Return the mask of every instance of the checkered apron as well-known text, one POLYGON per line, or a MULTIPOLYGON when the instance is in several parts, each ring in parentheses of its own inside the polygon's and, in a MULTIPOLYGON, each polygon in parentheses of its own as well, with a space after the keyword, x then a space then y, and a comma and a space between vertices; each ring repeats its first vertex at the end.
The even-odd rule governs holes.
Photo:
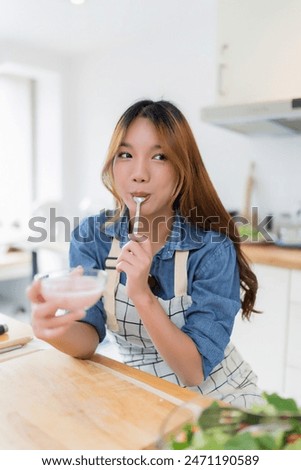
MULTIPOLYGON (((108 279, 106 291, 104 295, 104 303, 107 316, 107 326, 109 335, 116 343, 124 363, 184 387, 179 378, 166 363, 155 348, 138 314, 132 301, 127 297, 125 287, 119 281, 119 274, 115 268, 117 258, 120 252, 119 242, 113 238, 112 248, 106 261, 106 270, 108 274, 108 279)), ((216 399, 219 399, 237 406, 249 407, 256 402, 262 402, 261 393, 256 384, 257 378, 248 363, 244 361, 231 341, 225 349, 224 358, 212 371, 205 381, 199 385, 188 388, 216 399)), ((175 251, 174 290, 176 295, 170 300, 157 299, 171 321, 180 329, 185 323, 185 312, 192 303, 191 297, 187 295, 187 277, 182 275, 186 270, 186 264, 189 251, 175 251)))

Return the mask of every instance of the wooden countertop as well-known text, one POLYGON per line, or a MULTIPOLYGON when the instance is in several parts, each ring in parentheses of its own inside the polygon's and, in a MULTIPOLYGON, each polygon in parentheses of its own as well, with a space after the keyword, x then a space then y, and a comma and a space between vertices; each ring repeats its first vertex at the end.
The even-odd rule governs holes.
MULTIPOLYGON (((75 359, 53 348, 47 349, 29 348, 30 343, 17 350, 0 354, 0 393, 2 405, 0 411, 0 449, 41 450, 52 449, 87 450, 91 449, 124 450, 155 449, 162 425, 170 412, 183 403, 193 400, 202 408, 209 406, 214 400, 123 364, 115 360, 96 354, 89 360, 75 359), (19 355, 13 356, 14 351, 19 355)), ((30 326, 0 314, 0 321, 9 325, 10 336, 3 340, 21 339, 32 331, 30 326)))
POLYGON ((12 357, 23 355, 27 351, 32 349, 25 347, 30 343, 33 338, 33 332, 31 326, 28 324, 21 322, 1 313, 0 314, 0 324, 6 324, 8 327, 8 332, 4 334, 0 335, 0 363, 7 360, 12 357))
POLYGON ((291 248, 284 248, 271 244, 248 244, 244 243, 246 244, 242 244, 242 249, 244 253, 247 257, 251 263, 261 264, 284 268, 291 269, 301 269, 301 249, 291 248))
POLYGON ((155 448, 163 421, 175 407, 196 397, 202 408, 208 406, 212 400, 178 386, 118 363, 114 360, 98 356, 97 361, 78 360, 53 349, 33 352, 1 363, 0 389, 2 406, 0 412, 0 449, 25 449, 29 450, 40 449, 67 449, 71 450, 106 449, 134 450, 155 448))

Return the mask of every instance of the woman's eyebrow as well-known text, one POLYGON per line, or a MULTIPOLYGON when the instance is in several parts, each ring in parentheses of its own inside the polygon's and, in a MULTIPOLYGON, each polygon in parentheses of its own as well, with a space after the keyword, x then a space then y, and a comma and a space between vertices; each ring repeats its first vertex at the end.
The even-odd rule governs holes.
MULTIPOLYGON (((125 142, 121 142, 120 145, 120 147, 133 148, 134 146, 129 143, 125 142)), ((162 146, 159 144, 155 144, 154 146, 150 147, 150 150, 158 150, 162 149, 162 146)))
POLYGON ((120 148, 122 146, 123 147, 132 148, 132 145, 128 143, 124 142, 121 142, 120 144, 120 148))
POLYGON ((159 144, 157 144, 152 147, 150 148, 153 150, 158 150, 162 149, 162 146, 159 144))

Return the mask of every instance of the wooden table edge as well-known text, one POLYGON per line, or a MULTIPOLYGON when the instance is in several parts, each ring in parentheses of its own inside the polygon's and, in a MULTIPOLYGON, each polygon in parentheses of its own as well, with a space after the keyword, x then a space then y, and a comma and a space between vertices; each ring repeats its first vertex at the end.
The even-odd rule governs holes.
POLYGON ((127 365, 106 356, 96 353, 90 358, 91 362, 99 363, 126 376, 130 377, 138 381, 146 384, 154 388, 185 402, 199 399, 200 403, 206 407, 210 405, 214 400, 199 393, 177 385, 130 366, 127 365))

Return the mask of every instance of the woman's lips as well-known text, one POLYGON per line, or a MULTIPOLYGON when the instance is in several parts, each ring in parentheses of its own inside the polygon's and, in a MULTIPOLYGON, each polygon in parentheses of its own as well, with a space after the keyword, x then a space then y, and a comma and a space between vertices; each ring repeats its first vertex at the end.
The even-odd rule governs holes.
POLYGON ((133 193, 130 194, 134 197, 145 197, 149 196, 149 193, 137 192, 133 193))
POLYGON ((131 193, 131 195, 133 198, 136 197, 141 197, 145 198, 145 200, 149 198, 150 196, 150 194, 149 193, 141 192, 133 192, 135 193, 131 193))

